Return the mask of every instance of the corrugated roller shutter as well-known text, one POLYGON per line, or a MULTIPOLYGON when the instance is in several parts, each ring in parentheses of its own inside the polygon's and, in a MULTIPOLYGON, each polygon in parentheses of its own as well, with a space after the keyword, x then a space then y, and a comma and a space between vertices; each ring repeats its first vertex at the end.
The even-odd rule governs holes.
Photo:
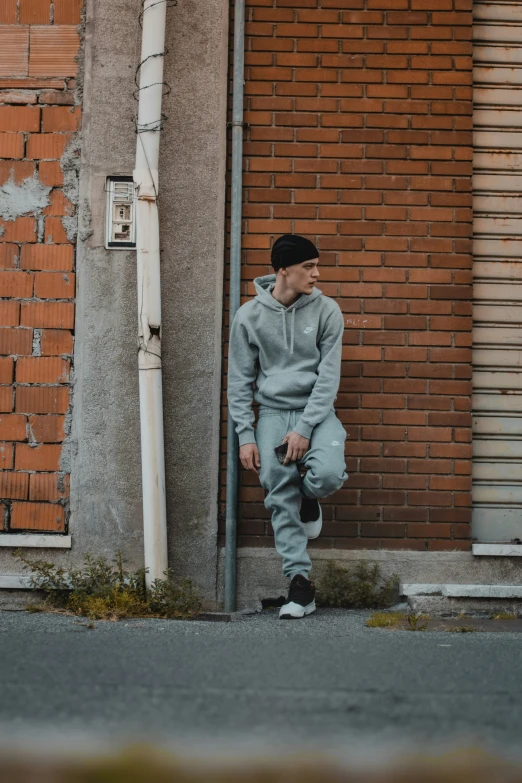
POLYGON ((474 385, 473 418, 473 536, 482 541, 511 541, 522 536, 522 3, 505 0, 486 2, 478 0, 474 3, 474 320, 473 381, 474 385))

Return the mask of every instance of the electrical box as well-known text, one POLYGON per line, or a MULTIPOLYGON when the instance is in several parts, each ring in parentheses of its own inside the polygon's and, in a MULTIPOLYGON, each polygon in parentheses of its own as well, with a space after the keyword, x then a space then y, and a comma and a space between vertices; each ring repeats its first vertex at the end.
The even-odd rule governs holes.
POLYGON ((136 247, 136 211, 134 182, 132 177, 124 176, 109 176, 106 182, 106 189, 107 195, 105 245, 106 249, 127 249, 136 247))

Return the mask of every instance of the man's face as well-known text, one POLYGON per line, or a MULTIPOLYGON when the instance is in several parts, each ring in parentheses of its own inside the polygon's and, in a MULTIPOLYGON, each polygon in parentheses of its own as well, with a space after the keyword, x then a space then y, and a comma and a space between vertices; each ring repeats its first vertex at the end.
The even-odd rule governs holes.
POLYGON ((292 265, 286 268, 286 284, 300 294, 310 295, 319 277, 319 272, 318 267, 319 259, 315 259, 292 265))

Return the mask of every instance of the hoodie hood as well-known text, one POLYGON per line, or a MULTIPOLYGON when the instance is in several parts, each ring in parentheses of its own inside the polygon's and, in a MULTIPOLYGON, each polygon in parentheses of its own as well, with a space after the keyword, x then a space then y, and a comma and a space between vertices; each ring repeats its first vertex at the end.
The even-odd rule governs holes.
POLYGON ((303 294, 290 306, 286 307, 276 300, 272 295, 272 291, 275 285, 276 279, 275 273, 254 279, 254 284, 257 294, 254 300, 259 302, 268 308, 279 313, 282 318, 282 325, 284 344, 285 349, 290 351, 293 355, 294 347, 295 321, 295 311, 305 307, 323 294, 318 288, 314 287, 312 293, 308 295, 303 294), (290 345, 289 347, 287 336, 287 315, 290 320, 290 345))
POLYGON ((272 296, 272 291, 275 286, 276 278, 275 273, 254 279, 254 284, 257 294, 255 300, 260 302, 271 309, 276 310, 283 310, 288 312, 294 309, 299 309, 306 306, 318 297, 323 294, 318 288, 314 287, 312 293, 308 295, 303 294, 290 306, 287 309, 272 296))

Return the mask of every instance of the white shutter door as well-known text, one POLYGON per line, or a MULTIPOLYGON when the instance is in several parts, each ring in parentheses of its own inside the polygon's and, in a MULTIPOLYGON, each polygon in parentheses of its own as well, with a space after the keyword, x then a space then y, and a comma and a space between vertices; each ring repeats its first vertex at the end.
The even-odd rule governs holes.
POLYGON ((522 538, 522 2, 511 0, 474 0, 474 295, 473 374, 473 537, 484 542, 504 542, 522 538))

